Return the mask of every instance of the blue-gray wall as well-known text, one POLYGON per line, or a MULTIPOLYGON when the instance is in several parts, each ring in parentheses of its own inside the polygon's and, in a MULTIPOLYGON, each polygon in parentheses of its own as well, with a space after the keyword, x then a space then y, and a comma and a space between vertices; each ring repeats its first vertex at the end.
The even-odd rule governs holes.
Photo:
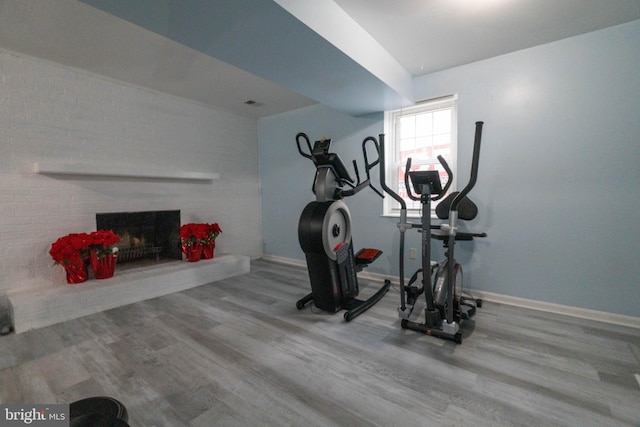
MULTIPOLYGON (((467 179, 475 120, 485 121, 479 180, 471 196, 480 208, 480 215, 468 228, 487 231, 489 238, 457 245, 457 258, 464 266, 466 287, 505 295, 632 316, 640 317, 640 227, 638 217, 640 206, 640 20, 634 22, 418 78, 415 82, 416 99, 427 99, 454 93, 458 95, 459 183, 467 179)), ((383 115, 355 118, 321 106, 314 106, 258 121, 262 195, 263 253, 286 258, 305 259, 297 240, 297 224, 301 210, 313 197, 310 189, 314 173, 313 164, 296 152, 294 136, 302 130, 313 140, 325 136, 334 138, 334 149, 347 162, 356 157, 361 162, 360 144, 364 137, 383 133, 383 115)), ((353 218, 355 247, 377 247, 386 253, 368 270, 396 276, 398 245, 397 219, 381 217, 383 203, 373 192, 365 191, 347 200, 353 218)), ((419 247, 419 235, 413 232, 408 235, 408 247, 419 247)), ((407 266, 407 275, 416 267, 415 263, 407 266)))

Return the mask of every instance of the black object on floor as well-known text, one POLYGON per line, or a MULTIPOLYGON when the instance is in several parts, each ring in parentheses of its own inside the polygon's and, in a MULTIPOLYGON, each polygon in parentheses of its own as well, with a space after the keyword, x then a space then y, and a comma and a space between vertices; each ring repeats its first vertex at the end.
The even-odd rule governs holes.
POLYGON ((110 397, 91 397, 71 403, 70 408, 70 427, 129 427, 128 423, 128 414, 124 405, 117 400, 110 397))
POLYGON ((0 336, 8 335, 12 330, 12 328, 10 324, 0 324, 0 336))

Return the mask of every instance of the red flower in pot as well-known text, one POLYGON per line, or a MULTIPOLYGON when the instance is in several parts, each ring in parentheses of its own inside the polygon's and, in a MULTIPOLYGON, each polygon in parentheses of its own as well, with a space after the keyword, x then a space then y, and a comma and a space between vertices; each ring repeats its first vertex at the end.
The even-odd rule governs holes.
POLYGON ((202 258, 208 259, 213 257, 213 250, 215 246, 215 238, 221 233, 221 229, 217 223, 213 224, 199 223, 189 223, 181 226, 180 231, 180 239, 182 251, 185 253, 187 261, 192 262, 198 261, 202 258))
POLYGON ((90 233, 89 238, 89 254, 91 266, 96 279, 103 279, 112 277, 115 272, 115 267, 117 262, 118 248, 113 246, 120 241, 120 237, 111 230, 101 230, 90 233))
POLYGON ((214 254, 215 245, 215 241, 218 236, 222 231, 217 222, 212 224, 205 224, 207 232, 207 236, 203 242, 202 253, 202 258, 207 259, 213 258, 214 254))
POLYGON ((90 235, 86 233, 72 233, 57 239, 52 245, 49 253, 55 263, 61 265, 65 270, 68 283, 72 284, 79 283, 86 281, 88 277, 87 262, 89 255, 90 235))
POLYGON ((191 223, 181 225, 180 232, 180 238, 181 248, 186 257, 187 262, 196 262, 201 259, 202 249, 202 241, 207 237, 207 231, 205 224, 191 223))

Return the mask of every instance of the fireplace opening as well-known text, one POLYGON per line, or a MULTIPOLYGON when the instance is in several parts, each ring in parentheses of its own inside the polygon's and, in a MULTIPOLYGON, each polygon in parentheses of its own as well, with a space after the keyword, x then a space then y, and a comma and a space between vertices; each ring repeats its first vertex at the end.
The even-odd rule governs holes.
POLYGON ((119 250, 118 259, 118 264, 125 263, 131 265, 145 263, 156 263, 183 259, 179 243, 179 231, 181 222, 179 210, 155 211, 132 212, 96 213, 96 223, 97 229, 113 230, 121 238, 117 246, 119 250))

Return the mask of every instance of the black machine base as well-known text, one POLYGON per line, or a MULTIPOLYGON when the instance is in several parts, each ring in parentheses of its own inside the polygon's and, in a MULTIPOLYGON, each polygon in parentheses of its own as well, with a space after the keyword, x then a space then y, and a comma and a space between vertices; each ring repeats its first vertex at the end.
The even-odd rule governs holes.
MULTIPOLYGON (((390 280, 385 280, 383 287, 376 292, 373 296, 365 300, 355 299, 356 298, 350 300, 344 304, 343 309, 347 310, 344 314, 344 319, 348 322, 364 312, 377 303, 388 291, 391 285, 390 280)), ((313 301, 313 294, 310 293, 296 302, 296 306, 299 310, 303 309, 309 302, 313 301)))
POLYGON ((460 332, 450 333, 444 332, 442 329, 434 327, 429 327, 425 324, 423 324, 403 319, 401 323, 402 328, 424 333, 428 335, 440 338, 445 339, 451 340, 458 344, 462 344, 462 335, 460 332))
POLYGON ((299 310, 303 309, 309 302, 314 301, 316 307, 331 313, 346 309, 344 316, 345 321, 350 321, 377 303, 387 293, 392 283, 386 279, 383 286, 372 296, 366 300, 356 299, 359 292, 357 273, 374 261, 383 253, 379 249, 365 248, 360 250, 354 255, 352 245, 348 243, 339 245, 335 252, 336 256, 336 261, 328 259, 321 254, 316 254, 311 252, 305 253, 310 277, 312 292, 297 301, 296 306, 299 310))
POLYGON ((462 333, 457 329, 461 325, 463 320, 469 320, 475 315, 477 308, 482 308, 482 300, 463 297, 456 305, 454 312, 454 321, 457 325, 449 326, 444 319, 444 313, 437 309, 430 311, 425 308, 425 323, 420 323, 406 319, 401 320, 401 328, 419 332, 439 338, 453 341, 458 344, 462 344, 462 333), (473 303, 466 302, 473 301, 473 303))

